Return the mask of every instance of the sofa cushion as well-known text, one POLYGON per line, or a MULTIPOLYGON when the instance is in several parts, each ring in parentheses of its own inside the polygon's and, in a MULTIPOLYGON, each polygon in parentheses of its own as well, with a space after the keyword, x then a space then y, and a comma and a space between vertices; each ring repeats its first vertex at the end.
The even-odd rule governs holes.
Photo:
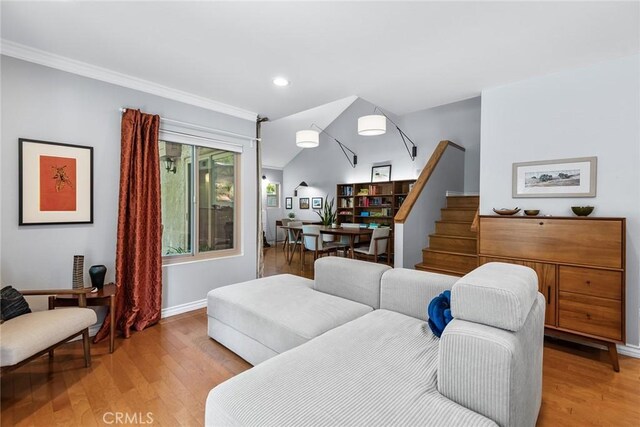
POLYGON ((386 265, 339 257, 326 257, 318 259, 315 263, 315 290, 344 298, 370 306, 376 309, 380 307, 380 286, 382 274, 392 269, 386 265))
POLYGON ((94 324, 97 320, 95 310, 84 308, 64 308, 60 309, 34 312, 19 316, 7 321, 0 325, 0 366, 10 366, 18 363, 37 353, 94 324))
POLYGON ((205 425, 250 425, 293 426, 305 425, 428 426, 458 425, 473 426, 495 426, 492 421, 442 396, 436 389, 436 369, 438 361, 438 341, 429 330, 424 321, 386 310, 377 310, 328 332, 303 345, 268 360, 250 370, 236 376, 219 385, 210 392, 207 399, 205 425))
POLYGON ((427 308, 430 301, 446 290, 450 290, 459 277, 402 268, 395 268, 385 272, 382 277, 380 302, 381 308, 397 312, 423 320, 428 320, 427 308))
POLYGON ((208 293, 208 315, 259 342, 278 353, 291 349, 329 330, 372 311, 371 307, 355 302, 312 290, 313 281, 293 275, 286 274, 268 277, 214 289, 208 293))
POLYGON ((461 278, 453 285, 451 299, 451 310, 453 317, 517 332, 524 324, 538 293, 538 280, 535 271, 527 267, 504 263, 489 263, 481 266, 461 278))

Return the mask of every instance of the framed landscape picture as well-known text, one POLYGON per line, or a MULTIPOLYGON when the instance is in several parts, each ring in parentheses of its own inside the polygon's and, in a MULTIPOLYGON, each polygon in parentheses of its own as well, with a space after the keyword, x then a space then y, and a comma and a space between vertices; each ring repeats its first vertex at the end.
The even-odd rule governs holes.
POLYGON ((292 204, 292 197, 286 197, 285 200, 285 209, 289 210, 293 209, 292 204))
POLYGON ((373 166, 371 173, 371 182, 389 182, 391 179, 391 165, 383 165, 381 166, 373 166))
POLYGON ((19 138, 19 225, 73 224, 86 223, 93 223, 93 148, 84 146, 19 138))
POLYGON ((306 198, 300 198, 299 201, 299 208, 302 209, 309 209, 309 199, 308 197, 306 198))
POLYGON ((312 200, 312 209, 322 209, 322 204, 323 198, 321 197, 313 197, 312 200))
POLYGON ((512 197, 517 198, 577 197, 596 197, 597 157, 580 158, 517 163, 513 163, 512 197))

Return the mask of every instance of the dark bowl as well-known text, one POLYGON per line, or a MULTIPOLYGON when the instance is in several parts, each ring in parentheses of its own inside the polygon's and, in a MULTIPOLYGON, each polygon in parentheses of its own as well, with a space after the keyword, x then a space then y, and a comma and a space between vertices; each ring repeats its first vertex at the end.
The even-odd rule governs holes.
POLYGON ((525 215, 530 216, 537 216, 540 212, 541 211, 536 209, 534 210, 528 209, 530 210, 524 210, 525 215))
POLYGON ((500 209, 495 209, 494 207, 493 211, 497 214, 502 215, 513 215, 519 212, 521 210, 517 207, 513 209, 508 209, 504 208, 500 209))
POLYGON ((587 216, 591 214, 593 212, 594 208, 593 206, 572 206, 571 208, 575 215, 580 216, 587 216))

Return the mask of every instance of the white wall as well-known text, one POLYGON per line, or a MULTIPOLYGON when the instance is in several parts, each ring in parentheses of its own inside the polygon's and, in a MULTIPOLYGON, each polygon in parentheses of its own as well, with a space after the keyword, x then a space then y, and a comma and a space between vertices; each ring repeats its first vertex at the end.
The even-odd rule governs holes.
MULTIPOLYGON (((85 266, 104 264, 108 267, 107 280, 114 281, 120 152, 120 106, 132 107, 161 116, 248 135, 255 134, 255 123, 155 96, 3 56, 1 67, 2 111, 1 152, 1 254, 2 284, 12 284, 19 288, 71 287, 72 258, 74 254, 85 254, 85 266), (21 137, 94 146, 94 223, 89 225, 18 226, 18 141, 21 137)), ((169 266, 163 269, 163 309, 204 299, 210 289, 256 277, 256 151, 248 142, 243 149, 241 169, 242 201, 242 256, 224 259, 169 266)), ((88 273, 84 283, 89 284, 88 273)))
POLYGON ((637 346, 639 342, 639 318, 640 298, 639 294, 640 222, 640 60, 638 55, 583 68, 559 73, 483 91, 480 184, 480 205, 482 214, 490 214, 493 207, 541 208, 542 214, 571 215, 570 205, 595 205, 594 216, 627 217, 627 244, 626 311, 627 343, 637 346), (598 156, 597 196, 593 198, 512 199, 512 163, 516 162, 581 157, 598 156))

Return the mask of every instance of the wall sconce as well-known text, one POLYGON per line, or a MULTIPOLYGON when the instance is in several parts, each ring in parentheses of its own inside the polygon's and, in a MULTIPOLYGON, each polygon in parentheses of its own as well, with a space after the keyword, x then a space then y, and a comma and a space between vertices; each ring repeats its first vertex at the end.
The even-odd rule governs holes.
POLYGON ((373 112, 379 111, 382 115, 373 115, 363 116, 358 119, 358 134, 362 136, 368 136, 381 135, 386 133, 386 120, 389 120, 396 128, 399 133, 412 161, 414 161, 417 155, 417 147, 407 134, 400 129, 398 125, 385 114, 381 109, 376 106, 373 112), (412 145, 410 149, 407 141, 412 145))
POLYGON ((357 164, 357 154, 354 152, 325 130, 314 123, 312 123, 311 127, 316 127, 320 132, 310 129, 296 132, 296 146, 304 148, 311 148, 319 146, 319 133, 325 133, 338 144, 351 166, 355 168, 357 164), (348 150, 351 154, 351 158, 347 152, 348 150))
POLYGON ((308 184, 304 181, 302 181, 294 190, 294 197, 297 197, 298 195, 298 188, 301 187, 308 187, 308 184))
POLYGON ((165 168, 167 172, 173 173, 175 174, 177 169, 175 161, 170 157, 166 156, 164 160, 165 168))

